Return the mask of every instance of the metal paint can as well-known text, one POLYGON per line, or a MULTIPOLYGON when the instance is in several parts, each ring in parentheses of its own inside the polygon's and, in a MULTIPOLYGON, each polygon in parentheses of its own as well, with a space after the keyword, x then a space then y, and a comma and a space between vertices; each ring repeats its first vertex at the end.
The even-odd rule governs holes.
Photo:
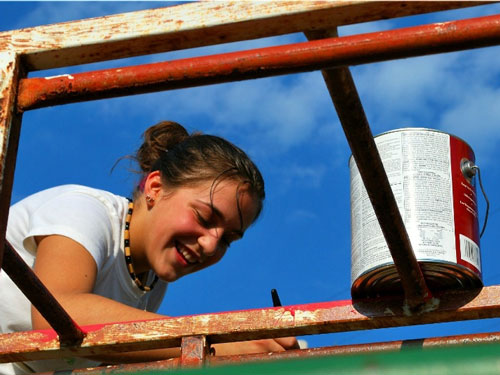
MULTIPOLYGON (((470 146, 460 138, 440 131, 422 128, 406 128, 387 132, 375 137, 375 141, 417 259, 431 291, 455 289, 473 289, 482 287, 481 262, 479 243, 479 230, 475 178, 462 171, 467 162, 475 163, 475 156, 470 146)), ((370 201, 353 157, 349 159, 351 192, 351 293, 353 298, 369 298, 387 295, 398 295, 403 293, 399 277, 370 201)))

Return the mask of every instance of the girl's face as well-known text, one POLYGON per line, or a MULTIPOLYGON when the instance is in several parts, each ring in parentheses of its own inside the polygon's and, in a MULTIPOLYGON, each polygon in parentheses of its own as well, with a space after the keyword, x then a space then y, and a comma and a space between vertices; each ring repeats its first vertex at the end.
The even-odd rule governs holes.
POLYGON ((243 183, 238 189, 238 182, 230 180, 223 180, 216 185, 211 195, 212 181, 202 182, 194 187, 183 187, 167 192, 161 187, 157 190, 153 189, 151 195, 155 200, 149 207, 146 220, 143 248, 148 268, 152 269, 161 279, 171 282, 183 276, 200 270, 216 263, 223 257, 227 249, 232 242, 242 238, 245 231, 255 219, 259 204, 243 183), (239 210, 237 200, 239 200, 239 210))

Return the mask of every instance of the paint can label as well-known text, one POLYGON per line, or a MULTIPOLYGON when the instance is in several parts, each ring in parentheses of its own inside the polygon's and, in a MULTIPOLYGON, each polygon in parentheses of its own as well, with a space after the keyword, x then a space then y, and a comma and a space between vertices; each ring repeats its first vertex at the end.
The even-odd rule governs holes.
MULTIPOLYGON (((462 174, 460 168, 460 160, 464 158, 474 161, 473 152, 465 142, 448 134, 428 129, 400 129, 374 138, 412 245, 417 261, 421 261, 455 265, 460 264, 471 269, 474 274, 480 275, 481 269, 479 246, 475 187, 462 174)), ((391 256, 355 162, 352 156, 350 160, 351 182, 351 230, 352 234, 351 265, 351 280, 353 284, 363 275, 380 267, 393 263, 391 256)))

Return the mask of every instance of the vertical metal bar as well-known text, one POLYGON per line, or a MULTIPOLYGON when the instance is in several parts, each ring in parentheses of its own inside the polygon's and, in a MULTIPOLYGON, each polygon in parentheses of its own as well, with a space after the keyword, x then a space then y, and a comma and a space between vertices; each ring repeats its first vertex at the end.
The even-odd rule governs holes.
POLYGON ((32 270, 17 253, 7 241, 5 241, 4 252, 4 260, 3 269, 12 280, 26 296, 54 329, 58 333, 61 346, 73 346, 81 343, 84 337, 84 333, 47 289, 32 270))
MULTIPOLYGON (((368 194, 401 280, 407 302, 410 308, 414 310, 423 305, 431 298, 431 294, 427 286, 422 272, 414 254, 410 241, 374 140, 361 102, 348 66, 339 68, 323 69, 322 74, 337 112, 345 134, 368 194)), ((325 38, 338 37, 337 29, 312 32, 305 32, 306 37, 310 40, 325 38)))
POLYGON ((2 264, 3 254, 3 244, 6 231, 13 179, 21 122, 21 116, 15 113, 17 89, 20 77, 20 65, 19 58, 15 52, 7 50, 0 52, 0 268, 2 264))
POLYGON ((73 345, 82 341, 84 336, 83 332, 76 325, 36 276, 31 269, 15 251, 5 239, 17 153, 20 134, 22 115, 15 112, 16 104, 17 87, 23 73, 18 55, 12 51, 6 50, 0 52, 0 266, 16 284, 59 334, 61 345, 73 345))
POLYGON ((209 349, 207 342, 206 336, 202 335, 195 336, 183 337, 181 343, 181 352, 180 365, 184 367, 186 366, 191 367, 202 367, 208 357, 209 349))

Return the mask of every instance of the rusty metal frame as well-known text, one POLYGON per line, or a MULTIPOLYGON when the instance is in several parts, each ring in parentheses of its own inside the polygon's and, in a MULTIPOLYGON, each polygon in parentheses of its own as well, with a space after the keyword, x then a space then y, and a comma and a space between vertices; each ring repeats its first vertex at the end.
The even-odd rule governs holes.
POLYGON ((18 110, 22 112, 27 110, 66 103, 205 85, 209 84, 250 79, 316 70, 335 67, 355 65, 430 54, 490 46, 500 43, 500 15, 411 27, 387 31, 320 40, 280 46, 148 64, 41 78, 27 78, 21 80, 19 89, 18 110))
MULTIPOLYGON (((81 345, 74 347, 62 347, 53 330, 28 331, 0 335, 0 362, 54 358, 70 355, 96 355, 111 352, 121 352, 181 346, 181 342, 185 337, 196 336, 211 343, 230 342, 265 338, 340 332, 414 325, 488 318, 500 315, 500 286, 489 286, 481 290, 438 294, 434 298, 434 307, 413 314, 403 305, 401 297, 362 301, 354 301, 348 300, 219 313, 120 323, 111 323, 82 327, 86 335, 81 345)), ((197 349, 201 356, 206 356, 206 352, 197 349)), ((186 342, 184 347, 191 345, 186 342)))
POLYGON ((238 41, 312 30, 324 29, 338 26, 459 8, 484 4, 489 1, 365 1, 357 0, 348 2, 340 0, 322 1, 295 1, 254 2, 248 1, 198 2, 171 7, 140 11, 51 25, 42 26, 0 33, 0 50, 10 50, 21 56, 24 64, 29 71, 40 70, 122 58, 238 41))
MULTIPOLYGON (((495 16, 340 38, 321 30, 332 30, 341 25, 482 4, 487 2, 418 2, 329 1, 309 2, 264 2, 198 3, 0 33, 0 205, 0 266, 1 261, 21 120, 23 111, 49 105, 150 91, 154 91, 321 69, 360 170, 372 167, 373 159, 379 161, 378 153, 362 152, 353 139, 361 134, 368 142, 373 139, 347 65, 500 44, 500 17, 495 16), (285 46, 120 69, 127 82, 120 84, 114 70, 76 74, 49 79, 26 78, 28 71, 79 64, 282 34, 305 31, 309 39, 334 37, 291 46, 285 46), (171 73, 185 64, 197 62, 189 75, 176 76, 171 73), (140 72, 152 73, 147 79, 140 78, 140 72), (108 79, 103 86, 96 83, 104 78, 108 79), (91 88, 97 89, 84 95, 91 88)), ((71 332, 71 321, 59 330, 35 331, 0 335, 0 362, 77 355, 179 346, 182 353, 177 365, 197 366, 210 361, 208 343, 297 335, 496 317, 500 316, 499 287, 494 286, 475 291, 431 296, 415 259, 389 185, 370 187, 370 183, 388 180, 377 164, 376 173, 366 173, 363 178, 399 272, 402 276, 409 311, 401 299, 378 301, 335 302, 128 323, 120 323, 82 328, 86 336, 82 338, 81 331, 71 332), (389 205, 389 211, 376 207, 382 202, 389 205), (414 277, 408 278, 402 275, 408 272, 414 277)))
POLYGON ((79 345, 82 341, 84 337, 84 333, 76 323, 71 318, 29 267, 10 244, 5 239, 3 269, 11 279, 23 293, 31 302, 36 309, 41 313, 58 334, 61 346, 70 346, 79 345))
POLYGON ((15 111, 17 96, 17 91, 19 80, 22 76, 19 55, 15 52, 10 50, 0 51, 0 162, 0 250, 0 267, 2 264, 4 243, 7 224, 8 212, 10 203, 13 180, 22 115, 15 111))
MULTIPOLYGON (((293 350, 282 352, 264 353, 243 355, 223 356, 210 356, 206 358, 206 365, 211 366, 253 362, 285 360, 308 357, 340 356, 358 354, 364 354, 380 352, 399 352, 410 349, 416 350, 421 349, 427 349, 439 347, 454 347, 472 344, 489 344, 500 343, 500 332, 493 333, 461 335, 421 339, 392 341, 375 343, 337 346, 329 346, 316 348, 293 350)), ((168 370, 175 369, 182 366, 179 358, 144 363, 126 364, 86 369, 82 369, 56 373, 59 375, 74 375, 78 374, 85 375, 124 374, 128 374, 139 371, 158 370, 168 370)))

